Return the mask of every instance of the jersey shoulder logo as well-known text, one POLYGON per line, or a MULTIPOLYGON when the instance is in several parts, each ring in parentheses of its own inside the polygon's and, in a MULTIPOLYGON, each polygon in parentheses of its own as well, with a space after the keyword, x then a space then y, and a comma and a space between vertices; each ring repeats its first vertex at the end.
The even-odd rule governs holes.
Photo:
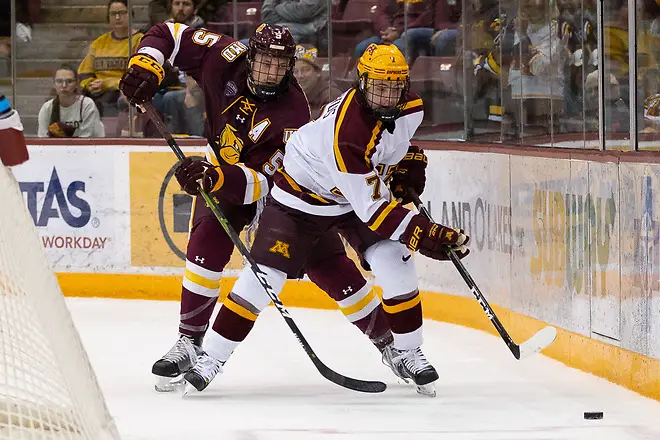
POLYGON ((238 58, 242 53, 246 52, 247 48, 244 44, 239 41, 235 41, 230 44, 222 50, 221 54, 226 61, 232 62, 238 58))
POLYGON ((283 131, 283 143, 286 144, 290 138, 297 130, 298 129, 285 128, 283 131))
POLYGON ((228 164, 232 165, 239 162, 240 154, 244 146, 244 143, 237 134, 237 129, 227 123, 219 136, 219 153, 221 158, 228 164))

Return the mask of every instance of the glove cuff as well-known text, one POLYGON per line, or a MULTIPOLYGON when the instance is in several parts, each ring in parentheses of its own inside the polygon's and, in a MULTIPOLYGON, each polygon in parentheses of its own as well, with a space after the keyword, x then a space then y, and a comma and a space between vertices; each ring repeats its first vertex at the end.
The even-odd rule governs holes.
POLYGON ((153 58, 147 55, 142 54, 138 54, 130 58, 128 65, 128 67, 134 66, 138 66, 153 73, 157 76, 159 85, 163 80, 165 75, 164 68, 153 58))

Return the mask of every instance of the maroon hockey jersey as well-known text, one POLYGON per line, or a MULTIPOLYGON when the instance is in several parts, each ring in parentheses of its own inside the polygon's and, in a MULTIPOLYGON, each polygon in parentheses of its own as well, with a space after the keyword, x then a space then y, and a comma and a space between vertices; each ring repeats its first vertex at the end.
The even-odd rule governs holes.
POLYGON ((290 135, 310 120, 310 110, 305 94, 293 77, 287 90, 276 100, 263 101, 251 94, 247 85, 247 50, 246 46, 226 35, 216 34, 203 29, 194 29, 179 23, 162 23, 151 28, 142 39, 137 52, 150 55, 162 64, 167 61, 194 78, 204 92, 206 112, 205 134, 209 142, 207 157, 212 163, 222 165, 226 180, 222 191, 223 197, 237 204, 249 204, 265 196, 271 184, 272 176, 281 164, 285 143, 290 135))

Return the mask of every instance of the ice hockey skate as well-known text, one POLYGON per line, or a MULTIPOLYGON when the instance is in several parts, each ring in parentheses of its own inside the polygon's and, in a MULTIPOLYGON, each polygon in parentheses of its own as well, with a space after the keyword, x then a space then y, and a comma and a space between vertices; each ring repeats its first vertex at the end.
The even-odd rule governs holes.
POLYGON ((436 395, 435 386, 432 382, 436 381, 439 377, 435 369, 427 360, 419 347, 411 350, 399 350, 393 347, 393 345, 388 345, 382 352, 382 362, 391 369, 395 375, 401 379, 406 383, 413 383, 416 387, 417 393, 433 397, 436 395))
POLYGON ((383 364, 390 368, 395 375, 406 383, 408 383, 408 378, 406 377, 402 367, 402 362, 395 363, 393 359, 396 355, 393 350, 393 344, 391 343, 381 350, 383 364))
POLYGON ((224 362, 216 359, 209 355, 203 352, 198 358, 196 365, 183 375, 186 382, 184 394, 189 394, 203 391, 218 374, 222 374, 224 362))
POLYGON ((155 387, 156 391, 163 392, 172 392, 181 389, 185 384, 183 374, 192 368, 197 362, 197 359, 202 350, 189 336, 181 335, 174 345, 162 358, 155 362, 152 368, 152 374, 159 376, 155 387))

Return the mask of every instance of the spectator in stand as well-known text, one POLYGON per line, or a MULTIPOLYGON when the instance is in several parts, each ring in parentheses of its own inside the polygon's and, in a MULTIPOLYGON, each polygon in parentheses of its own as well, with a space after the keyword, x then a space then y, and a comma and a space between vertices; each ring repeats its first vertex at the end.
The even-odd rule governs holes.
POLYGON ((262 6, 261 18, 264 23, 282 25, 288 27, 296 43, 306 43, 318 45, 318 33, 327 25, 327 4, 326 0, 265 0, 262 6))
POLYGON ((355 60, 359 59, 368 46, 373 43, 380 44, 393 44, 405 55, 408 60, 412 59, 414 53, 419 53, 419 42, 423 41, 428 46, 430 40, 434 33, 433 28, 435 5, 445 0, 421 0, 414 2, 404 2, 404 0, 379 0, 374 20, 373 26, 379 33, 357 44, 355 51, 355 60), (402 36, 405 30, 410 51, 406 51, 406 44, 402 36), (408 29, 404 29, 404 12, 406 12, 408 29), (407 3, 407 12, 405 7, 407 3))
POLYGON ((11 54, 11 40, 12 34, 19 42, 30 42, 32 39, 32 24, 38 21, 40 10, 40 0, 16 0, 16 25, 13 33, 11 27, 11 0, 0 0, 0 56, 2 63, 0 66, 0 76, 11 76, 10 58, 11 54))
MULTIPOLYGON (((187 96, 198 91, 199 87, 195 81, 176 68, 166 63, 166 76, 153 100, 154 107, 162 114, 171 133, 200 135, 203 130, 203 97, 200 96, 202 112, 197 105, 186 106, 185 101, 187 96)), ((204 24, 204 20, 196 14, 197 3, 192 0, 172 0, 169 17, 165 22, 183 23, 193 28, 201 28, 204 24)), ((189 97, 189 102, 193 101, 189 97)))
MULTIPOLYGON (((199 6, 199 0, 172 0, 170 1, 163 1, 163 7, 162 14, 159 6, 152 15, 150 10, 150 17, 149 27, 159 23, 170 22, 182 23, 194 28, 201 28, 204 24, 204 19, 197 14, 199 6), (169 4, 169 8, 165 9, 167 6, 165 3, 169 4)), ((160 1, 153 1, 149 4, 150 9, 153 4, 158 4, 160 7, 160 1)))
MULTIPOLYGON (((221 22, 226 20, 226 12, 227 0, 197 0, 193 2, 194 15, 198 15, 203 22, 221 22)), ((155 24, 162 23, 173 17, 171 12, 176 8, 175 4, 179 0, 151 0, 148 4, 149 28, 155 24)), ((190 25, 184 21, 177 21, 190 25)), ((187 0, 188 4, 192 1, 187 0)))
MULTIPOLYGON (((428 53, 437 56, 452 56, 456 55, 456 40, 461 17, 461 4, 454 0, 437 0, 435 4, 434 19, 434 24, 436 31, 431 35, 429 40, 424 39, 429 33, 420 32, 419 38, 420 40, 417 45, 423 47, 428 46, 428 53)), ((415 47, 414 41, 412 46, 415 47)))
MULTIPOLYGON (((629 44, 628 15, 628 3, 624 0, 606 0, 605 5, 604 48, 603 46, 604 61, 610 73, 614 75, 620 86, 620 96, 630 108, 629 89, 631 82, 629 77, 630 71, 628 54, 630 50, 629 44)), ((647 98, 660 92, 657 81, 658 73, 658 65, 653 53, 653 45, 658 43, 653 37, 650 29, 645 28, 644 23, 640 22, 637 32, 637 92, 639 104, 636 111, 641 114, 642 104, 647 98)))
MULTIPOLYGON (((78 71, 84 93, 94 100, 102 116, 116 116, 118 112, 117 105, 120 94, 118 87, 120 79, 126 67, 129 56, 129 37, 127 0, 110 0, 108 4, 108 17, 112 30, 102 35, 92 42, 87 55, 83 60, 78 71)), ((131 29, 131 52, 136 49, 143 35, 131 29)))
POLYGON ((296 48, 296 61, 294 69, 294 75, 300 85, 308 98, 312 118, 317 118, 325 105, 337 97, 342 94, 341 90, 322 77, 321 67, 316 63, 318 51, 315 47, 306 48, 300 44, 296 48))
MULTIPOLYGON (((32 40, 32 25, 39 20, 39 16, 41 7, 41 0, 16 0, 16 22, 15 35, 18 40, 22 42, 28 42, 32 40)), ((0 37, 11 37, 12 33, 10 28, 11 16, 11 0, 0 0, 0 37)))
POLYGON ((38 137, 45 137, 67 138, 74 137, 105 137, 104 128, 101 122, 98 110, 93 100, 80 94, 77 74, 74 68, 68 65, 62 65, 56 71, 54 77, 54 83, 55 97, 43 104, 38 115, 38 137))
POLYGON ((204 98, 202 90, 192 77, 185 75, 185 83, 186 85, 184 98, 182 103, 169 101, 170 107, 165 109, 170 111, 173 123, 179 123, 182 128, 179 131, 173 130, 172 133, 183 133, 193 136, 203 137, 204 133, 205 111, 204 98))

